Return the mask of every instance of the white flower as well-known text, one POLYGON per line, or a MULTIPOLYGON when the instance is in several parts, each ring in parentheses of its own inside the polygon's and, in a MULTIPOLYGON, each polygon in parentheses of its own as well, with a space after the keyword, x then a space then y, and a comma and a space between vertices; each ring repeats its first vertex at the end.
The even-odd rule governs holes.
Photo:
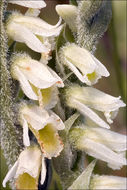
POLYGON ((47 23, 43 20, 37 17, 28 16, 24 15, 14 12, 11 16, 10 14, 8 21, 7 19, 6 27, 7 33, 9 37, 18 42, 20 42, 25 43, 28 47, 37 52, 48 54, 50 51, 50 50, 43 42, 43 37, 47 37, 58 36, 62 28, 62 24, 60 27, 61 20, 60 18, 59 22, 55 25, 54 26, 47 23), (42 39, 39 39, 40 38, 42 39))
POLYGON ((72 143, 73 143, 75 147, 81 150, 84 150, 87 154, 103 161, 107 162, 109 167, 110 167, 113 169, 120 169, 122 166, 127 164, 125 156, 123 153, 127 149, 126 144, 126 136, 117 133, 109 130, 96 127, 93 127, 81 126, 71 130, 70 139, 72 143))
POLYGON ((72 5, 68 5, 64 4, 66 5, 57 5, 56 8, 57 13, 61 16, 68 25, 69 27, 72 31, 72 32, 76 32, 77 31, 76 20, 78 9, 76 6, 72 5))
POLYGON ((32 131, 41 147, 43 154, 44 152, 45 157, 47 157, 50 159, 52 158, 50 157, 55 157, 59 155, 63 148, 63 145, 61 140, 59 136, 57 131, 59 130, 63 130, 64 129, 64 125, 61 119, 55 113, 51 111, 47 112, 46 110, 40 108, 40 107, 32 105, 22 105, 20 109, 19 118, 20 116, 20 122, 23 127, 23 134, 24 144, 25 146, 29 146, 30 144, 30 142, 28 134, 28 128, 32 131))
POLYGON ((101 176, 97 175, 93 175, 92 179, 91 177, 90 189, 93 190, 101 190, 99 189, 104 190, 112 189, 117 190, 125 190, 126 188, 127 182, 127 178, 123 177, 114 176, 102 175, 101 176))
POLYGON ((6 183, 14 177, 15 179, 16 189, 34 189, 38 189, 38 183, 40 172, 41 170, 41 184, 43 184, 46 176, 46 170, 45 161, 43 156, 40 150, 37 146, 32 146, 27 148, 21 152, 18 159, 15 163, 14 165, 9 171, 5 177, 3 181, 3 187, 6 187, 6 183))
POLYGON ((97 124, 102 127, 109 128, 109 125, 102 120, 94 111, 89 108, 91 108, 95 110, 103 112, 109 124, 110 122, 110 125, 113 121, 111 120, 115 118, 120 107, 124 107, 125 105, 121 99, 120 101, 120 97, 114 97, 103 92, 94 88, 90 87, 86 87, 72 86, 74 87, 69 87, 66 94, 67 96, 67 104, 72 107, 77 109, 83 114, 88 117, 97 124))
POLYGON ((90 52, 85 49, 78 46, 74 44, 67 44, 66 46, 62 47, 60 53, 59 51, 59 55, 61 62, 62 63, 69 67, 74 73, 78 78, 81 82, 85 83, 88 85, 92 85, 98 82, 98 78, 99 79, 103 76, 108 77, 109 75, 109 73, 103 64, 93 56, 90 52))
POLYGON ((16 54, 12 59, 11 71, 12 77, 20 82, 21 87, 23 91, 27 97, 34 100, 38 100, 42 99, 43 106, 50 108, 55 106, 54 105, 58 102, 57 101, 58 92, 56 86, 61 87, 65 86, 64 85, 61 79, 52 69, 47 66, 43 64, 38 61, 34 60, 29 56, 25 54, 16 54))
POLYGON ((46 7, 46 3, 42 0, 33 0, 35 1, 31 0, 9 0, 9 3, 14 4, 20 5, 26 7, 30 8, 39 9, 46 7))

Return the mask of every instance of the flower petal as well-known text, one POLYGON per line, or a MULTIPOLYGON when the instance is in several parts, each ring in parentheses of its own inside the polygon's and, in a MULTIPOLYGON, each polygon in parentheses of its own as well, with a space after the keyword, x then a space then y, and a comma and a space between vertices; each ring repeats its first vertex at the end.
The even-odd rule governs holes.
POLYGON ((9 3, 15 4, 30 8, 34 8, 37 9, 35 8, 40 9, 46 7, 46 3, 42 0, 33 0, 35 1, 31 0, 9 0, 9 3))
POLYGON ((31 177, 35 178, 39 177, 41 165, 41 157, 42 155, 40 149, 36 146, 34 147, 29 147, 27 148, 23 151, 21 153, 18 160, 18 167, 17 169, 15 178, 17 178, 23 174, 26 173, 30 175, 31 177))
POLYGON ((112 150, 117 152, 126 151, 127 149, 126 143, 127 143, 126 135, 123 135, 106 129, 95 127, 88 127, 90 126, 86 127, 86 136, 95 141, 103 144, 112 149, 112 150))
POLYGON ((18 161, 15 162, 15 163, 9 171, 5 177, 2 184, 4 188, 6 187, 6 183, 15 176, 18 165, 18 161))
POLYGON ((25 146, 30 146, 30 141, 28 131, 29 133, 29 130, 27 122, 23 116, 22 115, 23 125, 23 142, 25 146))
POLYGON ((39 130, 43 128, 47 123, 48 118, 49 120, 49 115, 47 111, 37 106, 26 106, 28 105, 24 106, 23 108, 21 107, 20 111, 21 113, 27 121, 32 127, 35 130, 39 130))
POLYGON ((101 76, 103 76, 108 77, 110 74, 106 68, 96 57, 91 54, 91 55, 96 63, 97 68, 96 66, 96 72, 101 76))
POLYGON ((54 127, 55 128, 58 130, 62 130, 66 127, 65 126, 63 122, 58 115, 54 113, 54 112, 50 110, 49 112, 50 116, 47 123, 52 123, 52 124, 54 127))
POLYGON ((56 7, 56 11, 65 21, 68 25, 69 27, 72 31, 72 32, 76 32, 77 31, 76 20, 78 8, 76 6, 72 5, 57 5, 56 7))
POLYGON ((75 99, 71 99, 71 105, 74 105, 71 107, 75 108, 80 111, 83 115, 88 117, 101 127, 103 127, 109 129, 110 127, 106 122, 101 119, 98 115, 84 104, 80 103, 79 101, 75 99))
POLYGON ((51 159, 53 157, 57 157, 59 155, 63 148, 63 144, 57 132, 57 131, 52 124, 47 124, 45 127, 37 131, 35 130, 30 126, 31 131, 32 131, 35 136, 37 140, 40 145, 42 151, 45 157, 48 157, 46 158, 51 159))
POLYGON ((42 155, 42 162, 41 175, 41 184, 43 184, 45 180, 46 176, 46 170, 47 172, 46 167, 45 159, 42 155))
POLYGON ((28 47, 34 51, 41 53, 44 52, 44 53, 48 53, 49 51, 49 49, 47 49, 35 35, 28 29, 22 25, 16 23, 12 21, 11 23, 7 25, 7 32, 9 36, 10 37, 14 40, 20 42, 25 43, 28 47))
POLYGON ((54 107, 55 107, 56 103, 57 105, 58 97, 58 90, 56 86, 54 85, 51 87, 46 89, 42 89, 41 91, 43 100, 43 104, 46 110, 47 109, 48 110, 54 107))
POLYGON ((64 84, 62 80, 57 74, 55 71, 53 71, 49 66, 48 68, 49 70, 54 77, 55 78, 57 79, 56 86, 60 87, 64 87, 64 84))
POLYGON ((84 82, 89 82, 87 80, 79 71, 70 61, 66 60, 66 63, 71 71, 73 71, 74 74, 75 72, 75 74, 81 82, 86 83, 84 82))
POLYGON ((114 169, 118 169, 124 165, 126 165, 127 163, 125 158, 114 152, 104 145, 96 142, 87 138, 85 138, 83 142, 82 140, 82 145, 81 144, 80 142, 81 147, 82 146, 82 151, 84 149, 87 154, 89 154, 89 155, 106 162, 110 164, 116 165, 116 168, 114 169))
POLYGON ((32 88, 28 81, 24 75, 17 66, 16 68, 15 66, 15 70, 19 83, 20 81, 21 87, 26 96, 30 98, 30 99, 37 100, 38 100, 38 97, 37 96, 32 89, 32 88))
POLYGON ((22 67, 20 68, 23 73, 28 80, 35 86, 41 89, 49 88, 50 87, 57 82, 58 79, 54 77, 47 67, 47 66, 35 60, 31 59, 30 59, 28 63, 28 65, 26 62, 26 67, 22 67))
POLYGON ((33 17, 21 15, 17 15, 19 16, 15 16, 12 21, 17 24, 24 27, 25 28, 30 31, 35 34, 43 37, 58 36, 63 26, 64 25, 60 25, 61 21, 61 17, 59 20, 57 24, 55 25, 51 25, 46 22, 38 17, 33 17))
POLYGON ((127 178, 123 177, 103 175, 101 176, 97 175, 93 175, 92 180, 91 178, 90 189, 93 190, 106 190, 110 189, 119 190, 125 190, 126 188, 126 186, 127 178))

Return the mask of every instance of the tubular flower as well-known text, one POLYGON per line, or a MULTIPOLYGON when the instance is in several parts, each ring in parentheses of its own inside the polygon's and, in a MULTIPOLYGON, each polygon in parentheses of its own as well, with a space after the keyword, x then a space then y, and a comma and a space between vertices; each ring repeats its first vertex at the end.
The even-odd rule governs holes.
POLYGON ((18 159, 13 166, 9 171, 3 181, 3 187, 6 187, 6 183, 13 178, 15 178, 16 189, 35 189, 37 190, 38 188, 38 183, 40 172, 41 170, 41 184, 43 184, 46 176, 46 170, 45 161, 43 156, 40 150, 37 146, 32 146, 27 148, 21 152, 18 159))
POLYGON ((71 30, 73 31, 71 32, 77 32, 77 30, 76 21, 78 8, 76 6, 72 5, 67 5, 68 4, 64 5, 57 5, 56 8, 57 13, 59 14, 68 25, 71 30))
POLYGON ((22 105, 20 109, 19 118, 20 116, 20 122, 23 127, 23 134, 24 144, 25 146, 29 146, 30 144, 28 133, 28 128, 32 131, 37 140, 41 147, 42 151, 44 154, 44 156, 50 159, 53 157, 57 157, 59 155, 63 148, 63 144, 59 136, 57 131, 59 130, 63 130, 64 129, 64 125, 61 119, 55 113, 51 111, 47 112, 46 110, 40 108, 40 107, 32 105, 22 105))
POLYGON ((90 188, 92 190, 101 190, 99 189, 104 190, 110 189, 119 190, 123 190, 121 189, 125 190, 126 188, 126 186, 127 178, 123 177, 113 176, 103 175, 101 176, 97 175, 93 175, 91 179, 90 188))
POLYGON ((59 54, 60 59, 62 63, 68 67, 70 67, 68 68, 74 72, 74 73, 78 78, 81 82, 85 83, 90 86, 98 82, 98 79, 100 79, 102 75, 103 76, 108 77, 109 75, 109 73, 103 64, 93 56, 90 52, 85 49, 78 46, 74 44, 69 44, 69 42, 66 46, 62 47, 62 48, 59 54))
POLYGON ((33 0, 35 1, 31 0, 9 0, 9 3, 14 4, 15 4, 26 7, 30 8, 39 9, 46 7, 46 3, 42 0, 33 0))
POLYGON ((34 100, 41 100, 43 103, 43 105, 48 107, 49 108, 53 107, 56 103, 57 102, 57 98, 58 92, 56 86, 61 87, 65 86, 64 85, 61 79, 52 69, 47 66, 43 64, 38 61, 34 60, 29 56, 25 54, 18 54, 14 56, 11 61, 12 62, 11 69, 11 73, 13 78, 19 81, 22 89, 26 96, 34 100))
POLYGON ((114 119, 116 116, 120 107, 125 107, 125 105, 121 99, 120 101, 120 97, 114 97, 103 92, 94 88, 90 87, 82 87, 76 86, 68 89, 66 94, 67 96, 67 104, 72 107, 77 109, 85 115, 87 116, 97 124, 102 127, 109 128, 108 124, 106 123, 92 110, 90 108, 103 112, 107 120, 107 122, 111 124, 113 122, 112 119, 114 119))
POLYGON ((7 21, 6 26, 6 30, 9 37, 18 42, 20 42, 24 43, 30 48, 34 51, 41 53, 45 53, 47 55, 49 54, 50 50, 43 41, 43 37, 53 37, 58 36, 62 28, 62 24, 60 27, 61 20, 55 25, 54 26, 47 23, 43 20, 38 17, 35 17, 24 15, 15 12, 11 15, 10 15, 8 20, 7 21), (39 39, 40 38, 42 39, 39 39))
POLYGON ((127 164, 125 157, 123 154, 127 148, 126 145, 126 136, 124 135, 119 134, 115 132, 109 131, 110 130, 95 127, 91 127, 82 126, 72 129, 71 133, 70 134, 70 140, 75 147, 81 150, 84 150, 87 154, 103 161, 107 162, 109 167, 110 167, 113 169, 120 169, 122 166, 127 164))

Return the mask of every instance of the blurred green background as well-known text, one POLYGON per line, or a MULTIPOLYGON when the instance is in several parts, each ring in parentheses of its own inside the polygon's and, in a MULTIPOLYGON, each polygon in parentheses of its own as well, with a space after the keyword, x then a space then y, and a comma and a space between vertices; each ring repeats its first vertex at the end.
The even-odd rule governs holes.
MULTIPOLYGON (((96 56, 107 68, 110 73, 110 77, 108 78, 104 78, 99 80, 99 83, 94 86, 101 90, 114 96, 119 96, 119 95, 123 96, 125 102, 126 88, 126 32, 127 34, 126 27, 126 21, 127 23, 126 16, 126 4, 127 4, 126 0, 112 0, 113 10, 113 18, 108 29, 108 30, 100 41, 99 41, 96 52, 96 56), (122 78, 123 76, 122 86, 119 87, 119 80, 121 80, 117 74, 116 73, 116 65, 120 65, 121 72, 122 78)), ((41 17, 49 22, 53 24, 55 24, 58 19, 58 17, 56 14, 55 9, 55 5, 61 3, 66 3, 67 1, 58 1, 53 0, 51 1, 47 0, 47 7, 41 10, 41 17)), ((118 132, 122 134, 126 134, 126 119, 125 108, 121 108, 123 109, 120 109, 119 113, 113 124, 111 125, 111 129, 118 132)), ((112 171, 114 170, 109 169, 104 165, 100 164, 100 171, 102 168, 103 174, 104 172, 107 174, 112 175, 125 176, 126 172, 125 167, 120 170, 112 171)), ((2 153, 1 151, 1 156, 0 171, 1 175, 0 182, 0 189, 9 189, 9 187, 5 188, 2 187, 1 183, 7 172, 7 167, 2 153)), ((24 12, 25 8, 19 8, 19 6, 9 5, 9 9, 13 10, 15 9, 19 9, 23 12, 24 12)))

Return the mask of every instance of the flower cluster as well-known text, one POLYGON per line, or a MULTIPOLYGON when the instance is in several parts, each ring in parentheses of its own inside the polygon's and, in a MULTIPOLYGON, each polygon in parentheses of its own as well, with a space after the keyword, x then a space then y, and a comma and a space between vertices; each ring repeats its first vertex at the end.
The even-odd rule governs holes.
POLYGON ((43 0, 39 1, 8 1, 11 3, 23 6, 29 8, 24 16, 23 14, 17 12, 13 12, 9 17, 6 22, 6 30, 9 38, 17 42, 25 43, 29 48, 36 52, 41 53, 41 57, 40 61, 34 60, 26 53, 19 52, 15 52, 10 61, 11 65, 11 75, 15 80, 19 81, 20 86, 26 97, 34 102, 25 101, 19 105, 19 115, 18 119, 23 129, 23 141, 25 148, 20 154, 18 159, 8 173, 5 178, 3 182, 3 186, 5 187, 8 180, 14 177, 15 181, 16 189, 38 189, 38 184, 40 173, 41 171, 41 184, 45 182, 46 172, 45 158, 51 159, 53 157, 57 157, 63 149, 63 144, 61 138, 59 137, 58 130, 64 130, 64 124, 58 115, 57 115, 50 109, 54 108, 58 101, 58 87, 64 87, 64 84, 62 80, 47 64, 49 59, 51 58, 50 53, 54 47, 50 42, 58 36, 62 28, 61 19, 59 21, 55 26, 51 25, 46 22, 38 17, 41 8, 47 6, 43 0), (38 146, 30 139, 29 134, 29 129, 36 139, 38 143, 38 146))
MULTIPOLYGON (((59 54, 59 59, 62 65, 72 71, 81 82, 86 85, 79 86, 79 83, 70 85, 66 90, 65 94, 66 98, 66 102, 68 106, 75 109, 81 113, 85 117, 84 122, 77 126, 73 126, 73 127, 69 132, 69 139, 71 144, 75 149, 83 151, 87 154, 97 159, 107 162, 109 167, 113 169, 120 169, 122 166, 127 164, 127 161, 125 156, 126 146, 126 136, 117 133, 109 130, 110 128, 109 124, 113 124, 113 120, 116 116, 120 107, 125 107, 125 103, 119 99, 122 97, 114 97, 103 92, 93 87, 94 83, 95 85, 101 77, 107 77, 110 75, 108 71, 104 65, 90 52, 84 47, 78 43, 78 36, 77 31, 79 26, 76 19, 76 16, 79 6, 84 3, 78 3, 78 6, 72 5, 60 5, 56 6, 56 10, 58 14, 62 17, 73 33, 76 39, 76 43, 71 42, 67 43, 60 49, 59 54), (107 121, 106 123, 101 117, 101 113, 103 113, 107 121)), ((88 180, 88 176, 84 178, 83 174, 80 175, 74 183, 69 189, 113 189, 121 189, 125 188, 125 180, 119 177, 107 176, 93 176, 91 180, 91 185, 85 186, 86 181, 88 180), (108 180, 112 182, 112 187, 110 186, 110 182, 108 180), (82 182, 85 181, 85 183, 82 182)), ((83 6, 82 9, 83 12, 83 6)), ((85 12, 85 6, 84 9, 85 12)))
MULTIPOLYGON (((73 156, 72 151, 81 151, 95 158, 106 162, 111 169, 119 169, 127 163, 125 158, 126 144, 126 136, 110 130, 110 125, 121 107, 125 107, 125 103, 118 97, 114 97, 99 90, 93 87, 102 77, 107 77, 110 75, 106 67, 86 48, 79 43, 78 34, 79 30, 77 20, 77 14, 80 4, 78 1, 77 5, 56 5, 56 11, 60 17, 57 25, 52 25, 39 18, 40 9, 45 7, 46 3, 42 0, 37 1, 25 0, 21 1, 13 0, 9 0, 9 3, 15 4, 28 8, 24 15, 15 11, 10 14, 6 20, 6 30, 8 38, 16 42, 24 43, 30 49, 34 52, 40 53, 40 59, 37 60, 26 53, 16 52, 10 57, 10 70, 12 78, 19 82, 20 88, 19 92, 23 92, 24 98, 18 105, 18 127, 21 126, 23 131, 23 138, 24 149, 20 154, 18 159, 7 174, 3 182, 3 187, 6 187, 6 182, 14 178, 16 189, 38 189, 39 176, 41 172, 41 184, 45 183, 46 169, 45 158, 51 159, 59 156, 63 148, 69 158, 65 162, 73 164, 76 160, 73 156), (54 69, 49 63, 52 58, 52 50, 56 52, 56 64, 54 69), (75 40, 68 40, 65 29, 67 24, 69 27, 69 31, 75 40), (71 116, 72 109, 76 110, 81 113, 82 119, 75 123, 79 116, 77 113, 71 116), (66 109, 71 112, 65 113, 65 119, 68 118, 64 123, 60 117, 66 109), (73 76, 75 82, 69 80, 70 72, 73 76), (63 18, 66 24, 61 24, 63 18), (62 103, 64 98, 66 105, 62 103), (60 129, 64 132, 59 134, 60 129), (61 93, 61 98, 59 95, 59 90, 61 93), (106 118, 106 122, 103 118, 102 117, 106 118), (62 67, 62 73, 60 70, 62 67), (62 76, 66 78, 61 78, 62 76), (65 143, 65 148, 63 143, 65 143)), ((96 161, 93 161, 77 179, 75 176, 72 184, 68 190, 79 189, 123 189, 125 186, 125 179, 121 177, 101 175, 101 176, 92 174, 96 161)), ((70 169, 67 175, 74 173, 70 169)), ((74 177, 70 175, 69 179, 74 177)), ((79 171, 75 173, 79 174, 79 171)))

